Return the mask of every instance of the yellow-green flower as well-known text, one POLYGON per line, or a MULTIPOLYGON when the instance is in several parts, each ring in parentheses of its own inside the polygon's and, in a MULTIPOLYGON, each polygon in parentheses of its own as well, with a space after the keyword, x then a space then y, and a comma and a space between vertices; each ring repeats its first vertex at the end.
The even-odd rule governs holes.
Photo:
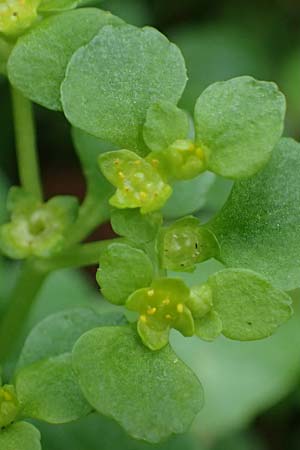
POLYGON ((2 0, 0 3, 0 32, 9 37, 15 37, 21 34, 29 28, 37 20, 38 16, 37 9, 40 3, 40 0, 2 0))

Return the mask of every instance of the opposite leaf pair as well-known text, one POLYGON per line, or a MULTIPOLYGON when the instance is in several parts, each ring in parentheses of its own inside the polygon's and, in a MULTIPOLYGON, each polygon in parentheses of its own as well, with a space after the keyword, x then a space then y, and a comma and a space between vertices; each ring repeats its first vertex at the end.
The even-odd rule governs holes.
POLYGON ((141 207, 142 213, 161 208, 172 191, 166 183, 193 178, 207 170, 228 178, 238 179, 252 176, 266 164, 274 147, 282 133, 285 110, 285 100, 274 83, 257 81, 250 77, 245 76, 212 85, 204 91, 197 101, 195 109, 195 141, 188 140, 189 126, 186 114, 170 102, 162 101, 149 106, 143 130, 144 141, 151 152, 144 161, 127 150, 106 153, 100 156, 100 166, 103 173, 112 184, 118 188, 116 195, 110 199, 111 204, 120 208, 130 208, 141 207), (146 172, 150 175, 151 181, 147 195, 141 197, 142 182, 146 172), (140 171, 128 167, 129 160, 142 167, 140 171), (117 172, 114 166, 116 159, 123 168, 122 172, 117 172), (140 175, 141 183, 137 185, 134 178, 140 175), (155 195, 156 202, 152 202, 155 195))

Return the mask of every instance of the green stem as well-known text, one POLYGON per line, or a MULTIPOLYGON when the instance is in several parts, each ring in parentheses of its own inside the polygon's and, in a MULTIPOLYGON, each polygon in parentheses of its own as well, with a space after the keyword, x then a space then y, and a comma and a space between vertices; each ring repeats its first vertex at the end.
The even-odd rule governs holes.
POLYGON ((96 202, 94 197, 87 195, 80 209, 78 218, 76 222, 72 228, 65 243, 66 246, 71 246, 80 242, 84 240, 96 227, 109 220, 109 212, 107 207, 101 207, 98 201, 96 202))
POLYGON ((12 88, 12 97, 14 118, 16 142, 18 164, 21 184, 27 191, 33 194, 42 201, 42 191, 40 179, 38 159, 37 153, 35 132, 33 111, 31 102, 27 99, 16 89, 12 88))
POLYGON ((6 64, 12 48, 12 45, 11 45, 4 40, 0 38, 0 73, 3 73, 1 74, 6 75, 6 64))
POLYGON ((8 306, 8 308, 0 323, 0 361, 5 360, 13 349, 28 315, 39 290, 43 283, 48 273, 45 271, 41 271, 39 266, 30 261, 24 263, 16 285, 12 293, 8 306))
POLYGON ((103 251, 105 251, 111 243, 122 242, 126 242, 126 238, 117 238, 113 239, 88 243, 75 246, 66 250, 62 253, 49 259, 50 260, 39 261, 39 265, 44 271, 49 271, 66 268, 78 268, 86 266, 94 265, 99 263, 99 259, 103 251))

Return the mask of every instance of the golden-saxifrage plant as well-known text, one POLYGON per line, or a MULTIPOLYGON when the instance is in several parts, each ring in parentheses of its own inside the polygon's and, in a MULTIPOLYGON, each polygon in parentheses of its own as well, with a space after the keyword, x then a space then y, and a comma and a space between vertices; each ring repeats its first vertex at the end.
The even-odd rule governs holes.
POLYGON ((82 267, 100 262, 97 279, 106 300, 119 307, 110 313, 100 313, 88 307, 65 311, 46 318, 31 331, 25 342, 11 379, 4 378, 0 393, 0 450, 37 450, 41 448, 39 431, 26 419, 36 419, 54 424, 68 423, 95 411, 113 418, 133 437, 153 443, 186 430, 203 405, 202 386, 194 374, 177 356, 169 345, 170 329, 177 329, 184 337, 194 335, 210 342, 222 334, 231 340, 256 340, 269 336, 292 315, 291 299, 286 292, 300 286, 300 200, 300 145, 292 139, 282 138, 286 100, 275 84, 243 76, 211 85, 197 98, 193 119, 177 106, 187 82, 185 63, 180 50, 158 31, 151 27, 137 28, 100 9, 83 7, 86 2, 73 0, 9 0, 0 2, 0 70, 11 85, 17 153, 21 186, 11 188, 6 203, 12 218, 0 228, 0 252, 9 258, 21 261, 22 269, 0 322, 0 358, 4 368, 40 287, 51 272, 64 267, 82 267), (87 181, 86 197, 81 205, 72 196, 57 196, 44 202, 39 173, 31 101, 51 110, 62 111, 72 126, 72 138, 87 181), (235 181, 232 192, 223 209, 206 224, 190 214, 200 208, 204 193, 196 204, 194 190, 202 186, 206 170, 235 181), (223 263, 224 269, 215 273, 204 283, 188 286, 180 275, 212 257, 223 263), (118 238, 101 242, 81 243, 96 226, 109 220, 118 238))

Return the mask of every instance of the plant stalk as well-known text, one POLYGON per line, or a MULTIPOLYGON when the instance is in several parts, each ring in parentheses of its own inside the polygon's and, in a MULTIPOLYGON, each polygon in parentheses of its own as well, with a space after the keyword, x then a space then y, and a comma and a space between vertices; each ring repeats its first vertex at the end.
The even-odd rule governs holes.
POLYGON ((31 102, 27 99, 16 89, 12 87, 12 99, 14 119, 16 145, 19 173, 21 184, 26 191, 33 194, 42 201, 43 196, 40 178, 39 167, 36 143, 36 139, 33 110, 31 102))
POLYGON ((40 269, 40 267, 32 261, 28 261, 23 264, 16 286, 13 291, 5 314, 0 322, 0 361, 4 361, 13 349, 27 317, 39 291, 48 273, 45 271, 40 269))

